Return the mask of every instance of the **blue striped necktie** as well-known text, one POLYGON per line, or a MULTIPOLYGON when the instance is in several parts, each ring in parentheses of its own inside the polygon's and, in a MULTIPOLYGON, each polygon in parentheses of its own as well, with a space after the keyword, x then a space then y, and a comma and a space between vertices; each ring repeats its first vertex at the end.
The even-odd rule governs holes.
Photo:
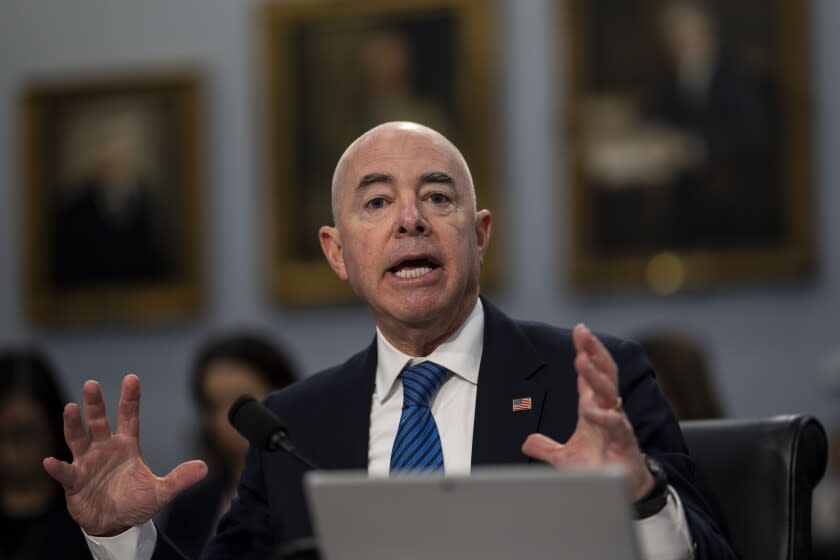
POLYGON ((401 471, 442 470, 444 465, 440 437, 436 424, 429 407, 432 399, 448 376, 449 370, 433 362, 425 361, 406 368, 400 374, 403 385, 404 402, 397 434, 392 449, 390 467, 391 472, 401 471))

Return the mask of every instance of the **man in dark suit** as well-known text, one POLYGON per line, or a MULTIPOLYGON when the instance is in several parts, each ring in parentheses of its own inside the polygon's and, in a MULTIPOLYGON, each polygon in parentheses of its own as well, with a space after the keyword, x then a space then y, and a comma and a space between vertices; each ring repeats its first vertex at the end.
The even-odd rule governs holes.
MULTIPOLYGON (((558 465, 592 466, 612 462, 625 466, 637 512, 642 548, 648 558, 733 558, 694 484, 693 470, 676 423, 655 384, 649 364, 636 344, 605 337, 603 343, 581 324, 570 331, 539 324, 513 321, 479 295, 479 268, 490 238, 491 216, 487 210, 477 211, 470 172, 459 151, 439 133, 413 123, 388 123, 371 130, 349 146, 336 168, 332 195, 335 225, 320 229, 321 246, 333 270, 368 304, 377 327, 376 341, 346 362, 270 396, 266 403, 283 416, 300 449, 325 468, 366 468, 373 474, 420 467, 464 472, 472 465, 542 461, 558 465)), ((44 468, 65 486, 69 510, 85 531, 95 555, 106 559, 117 547, 141 558, 179 558, 178 554, 148 519, 178 492, 203 477, 207 467, 201 462, 183 463, 164 478, 155 477, 142 460, 137 438, 140 381, 128 375, 123 383, 116 436, 110 433, 101 390, 93 380, 84 384, 87 435, 76 404, 65 409, 66 436, 74 457, 72 465, 47 458, 44 468)), ((302 468, 287 456, 251 449, 235 501, 205 553, 208 558, 265 558, 280 544, 312 534, 301 487, 302 468)))

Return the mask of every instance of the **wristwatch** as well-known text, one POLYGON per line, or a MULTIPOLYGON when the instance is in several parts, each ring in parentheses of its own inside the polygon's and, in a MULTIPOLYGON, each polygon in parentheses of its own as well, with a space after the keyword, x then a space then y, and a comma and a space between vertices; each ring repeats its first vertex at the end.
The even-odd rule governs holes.
POLYGON ((644 496, 633 504, 635 512, 635 518, 638 520, 650 517, 661 511, 667 505, 668 487, 668 481, 666 473, 660 463, 648 455, 643 454, 643 458, 646 466, 654 479, 654 485, 650 491, 644 496))

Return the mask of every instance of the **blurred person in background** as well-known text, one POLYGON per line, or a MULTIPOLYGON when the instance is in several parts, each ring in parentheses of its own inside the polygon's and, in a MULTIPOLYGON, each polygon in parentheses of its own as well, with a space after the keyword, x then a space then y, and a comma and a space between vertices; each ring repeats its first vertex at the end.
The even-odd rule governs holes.
POLYGON ((44 356, 33 350, 0 350, 0 560, 13 559, 19 560, 40 559, 79 559, 92 558, 79 526, 68 514, 62 488, 42 468, 41 463, 46 456, 58 456, 70 461, 71 454, 64 440, 62 410, 67 402, 58 384, 57 375, 44 356))
POLYGON ((297 375, 289 357, 268 339, 256 334, 245 332, 234 332, 209 340, 200 350, 195 359, 190 380, 192 396, 200 415, 199 438, 202 456, 209 466, 209 474, 203 481, 188 489, 175 499, 163 516, 165 532, 189 557, 197 558, 212 535, 221 516, 228 509, 244 466, 248 443, 228 422, 228 409, 238 397, 247 394, 262 400, 272 391, 282 388, 294 382, 297 375))
POLYGON ((657 383, 669 402, 676 417, 679 421, 689 420, 722 418, 724 414, 708 363, 707 351, 699 341, 690 335, 668 332, 649 332, 638 337, 637 340, 645 350, 655 370, 657 383))

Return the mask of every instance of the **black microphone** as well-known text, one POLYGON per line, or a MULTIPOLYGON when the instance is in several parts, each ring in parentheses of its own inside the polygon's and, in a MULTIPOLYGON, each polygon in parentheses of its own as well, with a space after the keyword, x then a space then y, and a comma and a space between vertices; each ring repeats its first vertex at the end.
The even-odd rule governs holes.
POLYGON ((281 421, 272 411, 260 403, 250 395, 243 395, 236 400, 229 410, 228 419, 232 426, 254 446, 271 452, 282 449, 300 461, 310 469, 319 469, 316 465, 298 452, 289 438, 288 433, 281 421))

